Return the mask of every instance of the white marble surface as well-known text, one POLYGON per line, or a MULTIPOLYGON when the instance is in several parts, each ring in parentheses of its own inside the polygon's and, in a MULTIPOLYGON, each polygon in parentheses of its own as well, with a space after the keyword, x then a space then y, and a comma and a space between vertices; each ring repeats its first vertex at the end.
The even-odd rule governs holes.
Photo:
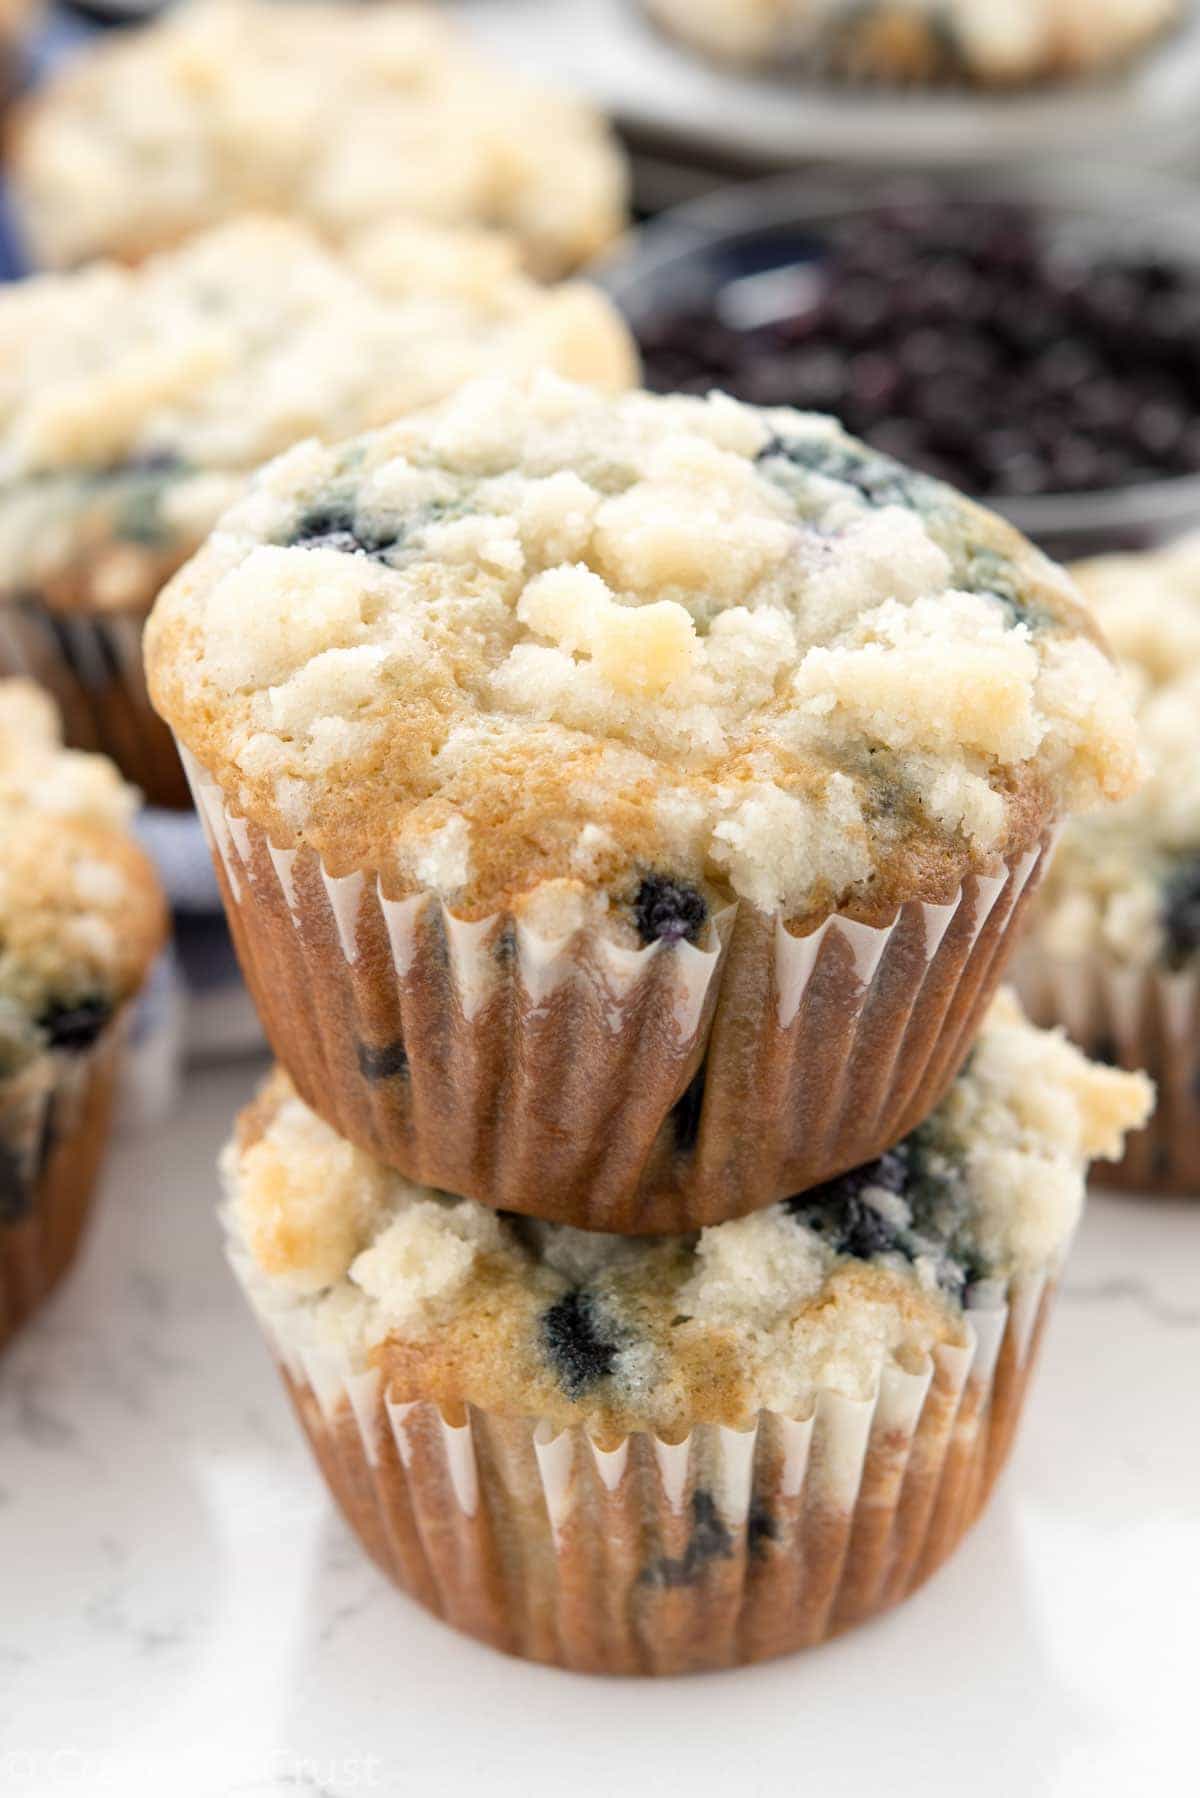
POLYGON ((971 1792, 971 1798, 1111 1798, 1195 1792, 1196 1618, 1200 1603, 1200 1209, 1097 1198, 1092 1205, 1015 1457, 989 1514, 954 1562, 900 1612, 809 1656, 741 1673, 670 1683, 592 1682, 507 1661, 453 1635, 395 1594, 367 1563, 331 1509, 220 1254, 213 1216, 212 1158, 255 1073, 248 1068, 193 1076, 183 1117, 117 1149, 86 1256, 66 1288, 0 1362, 0 1795, 120 1794, 122 1798, 346 1798, 359 1793, 609 1794, 613 1791, 841 1795, 971 1792))

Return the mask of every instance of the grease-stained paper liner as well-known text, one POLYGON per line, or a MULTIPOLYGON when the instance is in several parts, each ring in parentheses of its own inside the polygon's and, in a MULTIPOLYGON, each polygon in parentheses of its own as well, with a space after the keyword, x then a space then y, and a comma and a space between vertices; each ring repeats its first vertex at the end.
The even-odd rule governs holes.
POLYGON ((1138 1192, 1200 1196, 1200 972, 1131 967, 1097 954, 1070 959, 1051 956, 1033 934, 1024 941, 1013 968, 1014 983, 1034 1023, 1061 1026, 1092 1057, 1132 1070, 1145 1069, 1157 1084, 1157 1104, 1147 1126, 1126 1137, 1125 1152, 1119 1163, 1096 1163, 1092 1177, 1099 1183, 1138 1192))
POLYGON ((860 1402, 823 1390, 805 1419, 764 1411, 748 1432, 702 1424, 676 1444, 642 1432, 601 1448, 581 1427, 555 1433, 547 1424, 464 1406, 454 1413, 386 1391, 380 1372, 355 1373, 324 1350, 300 1349, 283 1319, 263 1310, 261 1285, 247 1287, 318 1462, 345 1517, 375 1561, 403 1590, 453 1626, 505 1652, 579 1671, 621 1674, 674 1674, 733 1666, 812 1646, 898 1603, 949 1557, 984 1505, 1010 1447, 1053 1289, 1052 1274, 977 1289, 966 1347, 942 1346, 915 1372, 892 1363, 881 1369, 875 1398, 860 1402))
POLYGON ((176 809, 188 806, 188 789, 171 734, 151 707, 142 658, 142 633, 149 608, 110 612, 53 609, 32 598, 0 603, 0 676, 25 675, 51 691, 62 714, 64 741, 72 747, 101 752, 113 759, 127 780, 139 788, 150 805, 176 809))
POLYGON ((779 917, 734 904, 713 918, 705 947, 682 942, 629 950, 591 930, 554 942, 509 917, 459 921, 430 893, 390 900, 373 877, 329 875, 311 849, 277 850, 259 826, 230 812, 216 783, 184 752, 185 764, 209 838, 239 957, 272 1048, 307 1104, 342 1135, 419 1182, 548 1220, 625 1234, 681 1232, 750 1212, 875 1157, 926 1118, 960 1067, 1006 960, 1014 922, 1037 881, 1045 844, 1018 855, 997 877, 970 876, 950 904, 907 903, 885 927, 834 914, 807 937, 791 936, 779 917))
POLYGON ((80 1241, 95 1182, 109 1135, 114 1085, 125 1034, 125 1019, 121 1015, 107 1028, 92 1048, 82 1053, 46 1052, 19 1074, 0 1083, 0 1346, 4 1345, 67 1271, 80 1241))

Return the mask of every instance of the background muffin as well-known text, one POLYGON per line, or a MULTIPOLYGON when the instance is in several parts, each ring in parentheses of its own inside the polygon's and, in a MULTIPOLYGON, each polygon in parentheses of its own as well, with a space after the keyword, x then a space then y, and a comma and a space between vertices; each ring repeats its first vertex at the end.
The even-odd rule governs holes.
POLYGON ((621 155, 599 116, 580 101, 543 91, 480 58, 448 22, 420 5, 382 4, 359 8, 270 0, 174 7, 143 30, 76 57, 29 101, 16 125, 10 176, 19 219, 36 263, 58 267, 101 254, 133 260, 241 211, 266 209, 295 214, 332 240, 343 241, 365 227, 395 219, 504 227, 521 242, 530 267, 546 277, 571 270, 605 247, 626 221, 625 171, 621 155))
POLYGON ((76 1247, 105 1140, 124 1009, 140 986, 164 933, 163 903, 150 867, 126 830, 137 799, 102 758, 61 750, 51 702, 28 682, 0 681, 0 1343, 7 1338, 64 1272, 76 1247))
POLYGON ((611 402, 545 377, 523 386, 476 383, 436 410, 335 450, 306 447, 274 464, 158 601, 147 643, 152 696, 194 761, 240 953, 270 1037, 305 1098, 348 1137, 432 1185, 595 1228, 655 1231, 736 1215, 873 1155, 926 1114, 965 1053, 1049 828, 1064 810, 1125 792, 1135 769, 1132 722, 1118 683, 1066 578, 1010 529, 943 486, 857 446, 829 419, 710 401, 631 395, 611 402))
POLYGON ((983 1503, 1009 1446, 1045 1307, 1082 1203, 1085 1157, 1119 1154, 1121 1131, 1142 1121, 1151 1099, 1147 1080, 1089 1064, 1060 1037, 1035 1033, 1007 999, 996 1004, 969 1064, 927 1124, 875 1163, 780 1206, 688 1236, 642 1242, 500 1217, 468 1201, 414 1188, 334 1135, 278 1073, 243 1119, 224 1163, 231 1252, 336 1496, 368 1548, 399 1583, 450 1621, 510 1651, 593 1671, 678 1672, 760 1658, 818 1641, 904 1596, 950 1552, 983 1503))
POLYGON ((16 284, 0 294, 0 672, 32 674, 55 691, 71 742, 108 752, 155 802, 183 804, 186 792, 173 750, 145 695, 140 646, 143 619, 163 581, 193 552, 256 464, 309 435, 340 436, 426 404, 480 372, 545 367, 611 389, 636 379, 636 360, 625 328, 602 295, 581 283, 543 289, 523 273, 513 241, 487 233, 395 224, 369 233, 340 259, 302 226, 260 217, 223 226, 132 270, 109 263, 16 284))
POLYGON ((952 81, 1005 86, 1079 75, 1122 61, 1154 39, 1179 16, 1178 0, 990 0, 810 0, 644 0, 649 13, 673 33, 708 54, 734 62, 775 63, 796 60, 855 79, 907 82, 952 81))
POLYGON ((1131 1140, 1125 1160, 1105 1178, 1133 1188, 1200 1193, 1200 536, 1192 536, 1156 553, 1100 558, 1074 570, 1125 670, 1136 705, 1149 776, 1138 794, 1108 814, 1070 823, 1055 855, 1036 917, 1036 927, 1018 963, 1022 988, 1040 1020, 1064 1022, 1092 1054, 1132 1067, 1149 1066, 1160 1087, 1160 1104, 1148 1129, 1131 1140))

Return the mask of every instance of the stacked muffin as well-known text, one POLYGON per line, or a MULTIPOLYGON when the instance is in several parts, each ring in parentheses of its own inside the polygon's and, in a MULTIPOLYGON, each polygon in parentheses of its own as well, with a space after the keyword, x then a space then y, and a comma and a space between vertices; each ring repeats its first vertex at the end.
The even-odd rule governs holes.
POLYGON ((62 749, 52 703, 30 683, 0 681, 0 1345, 6 1341, 66 1271, 77 1246, 108 1134, 112 1091, 127 1013, 164 936, 164 906, 153 872, 127 831, 137 798, 103 759, 62 749))
POLYGON ((305 444, 267 467, 159 599, 146 636, 150 693, 184 750, 246 974, 282 1067, 246 1114, 224 1162, 231 1251, 333 1490, 370 1551, 401 1585, 451 1621, 502 1648, 578 1668, 654 1672, 726 1665, 813 1642, 901 1598, 950 1551, 981 1506, 1006 1452, 1043 1317, 1082 1199, 1086 1158, 1114 1154, 1150 1108, 1147 1081, 1086 1059, 991 996, 1063 812, 1127 794, 1137 773, 1133 722, 1119 682, 1069 581, 1011 530, 943 486, 862 448, 826 419, 696 399, 599 395, 543 375, 474 383, 427 411, 335 448, 305 444))
POLYGON ((1071 822, 1064 834, 1017 968, 1022 992, 1038 1021, 1063 1024, 1095 1057, 1126 1066, 1150 1068, 1159 1088, 1159 1103, 1149 1128, 1132 1139, 1122 1164, 1107 1175, 1114 1183, 1141 1192, 1200 1193, 1200 537, 1192 536, 1159 551, 1106 557, 1078 566, 1075 573, 1124 669, 1137 709, 1149 775, 1138 794, 1109 813, 1071 822))

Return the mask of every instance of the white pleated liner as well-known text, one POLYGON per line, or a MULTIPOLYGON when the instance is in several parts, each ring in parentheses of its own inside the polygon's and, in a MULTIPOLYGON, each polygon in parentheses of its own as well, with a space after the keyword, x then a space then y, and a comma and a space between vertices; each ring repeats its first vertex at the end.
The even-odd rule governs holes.
POLYGON ((956 1072, 1008 953, 1009 924, 1038 873, 1044 850, 1035 846, 999 875, 971 877, 950 903, 911 902, 878 927, 835 913, 807 936, 793 936, 781 919, 732 903, 715 915, 703 947, 683 941, 629 949, 592 930, 550 939, 501 914, 473 922, 458 918, 431 892, 392 900, 375 877, 332 874, 310 851, 279 848, 230 808, 217 784, 185 749, 182 758, 227 896, 236 943, 274 1048, 307 1100, 340 1134, 416 1179, 505 1208, 621 1233, 668 1233, 742 1214, 872 1158, 924 1119, 956 1072), (403 1071, 372 1078, 355 1053, 393 1032, 406 1051, 403 1071), (673 1110, 703 1080, 691 1137, 673 1110))
POLYGON ((296 1341, 294 1310, 272 1316, 248 1263, 231 1255, 339 1502, 371 1551, 397 1583, 448 1620, 510 1651, 594 1672, 676 1672, 749 1660, 813 1644, 905 1596, 944 1559, 979 1512, 1007 1452, 1057 1270, 975 1289, 965 1346, 941 1346, 919 1369, 883 1364, 872 1399, 821 1391, 803 1419, 764 1411, 748 1431, 703 1424, 677 1443, 641 1433, 601 1446, 582 1428, 555 1429, 542 1420, 501 1418, 472 1406, 455 1422, 429 1401, 400 1402, 384 1392, 380 1373, 355 1371, 342 1355, 296 1341), (701 1522, 697 1495, 714 1508, 712 1563, 688 1576, 688 1545, 701 1522))
POLYGON ((1012 966, 1012 979, 1033 1022, 1046 1026, 1061 1025, 1084 1050, 1101 1059, 1114 1059, 1126 1069, 1145 1068, 1157 1085, 1157 1105, 1146 1127, 1127 1136, 1124 1156, 1117 1165, 1097 1163, 1092 1176, 1100 1183, 1134 1191, 1200 1197, 1200 967, 1174 971, 1159 966, 1131 967, 1101 955, 1068 958, 1049 955, 1032 932, 1022 944, 1012 966))

